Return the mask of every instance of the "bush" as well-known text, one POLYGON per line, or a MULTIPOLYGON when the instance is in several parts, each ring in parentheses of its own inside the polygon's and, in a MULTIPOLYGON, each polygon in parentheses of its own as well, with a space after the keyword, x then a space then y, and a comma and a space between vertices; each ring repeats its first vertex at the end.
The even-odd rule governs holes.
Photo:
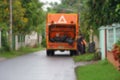
POLYGON ((5 51, 3 47, 0 48, 0 53, 3 53, 5 51))
POLYGON ((9 44, 8 43, 8 39, 6 33, 6 31, 2 31, 2 37, 1 35, 2 39, 2 52, 3 50, 6 51, 10 51, 9 44))
POLYGON ((94 55, 94 60, 100 60, 101 58, 101 52, 95 52, 94 55))
POLYGON ((120 60, 120 45, 116 44, 114 44, 112 51, 113 55, 115 60, 120 60))
POLYGON ((120 39, 116 42, 117 43, 113 45, 113 47, 112 52, 115 60, 119 60, 120 62, 120 39))
POLYGON ((41 45, 44 47, 46 47, 46 38, 43 38, 42 41, 41 45))
POLYGON ((120 45, 120 39, 115 43, 118 45, 120 45))

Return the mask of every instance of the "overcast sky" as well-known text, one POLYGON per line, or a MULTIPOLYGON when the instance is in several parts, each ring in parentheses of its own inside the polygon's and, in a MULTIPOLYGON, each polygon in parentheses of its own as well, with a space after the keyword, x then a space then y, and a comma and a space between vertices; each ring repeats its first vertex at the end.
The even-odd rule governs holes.
POLYGON ((60 3, 62 1, 60 0, 38 0, 41 2, 45 3, 45 5, 43 7, 44 10, 48 9, 46 8, 51 6, 48 4, 52 2, 54 3, 55 2, 60 3))

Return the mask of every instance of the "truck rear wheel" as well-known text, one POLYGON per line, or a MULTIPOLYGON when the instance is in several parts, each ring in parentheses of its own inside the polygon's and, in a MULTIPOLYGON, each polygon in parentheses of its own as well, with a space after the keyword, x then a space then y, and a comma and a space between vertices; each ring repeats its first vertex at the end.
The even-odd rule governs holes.
POLYGON ((47 56, 50 56, 50 52, 51 51, 47 50, 46 51, 47 56))
POLYGON ((75 50, 70 50, 70 56, 77 55, 78 55, 78 52, 75 50))
POLYGON ((51 50, 51 56, 54 56, 54 50, 51 50))
POLYGON ((48 50, 46 51, 47 55, 48 56, 53 56, 54 54, 54 50, 48 50))

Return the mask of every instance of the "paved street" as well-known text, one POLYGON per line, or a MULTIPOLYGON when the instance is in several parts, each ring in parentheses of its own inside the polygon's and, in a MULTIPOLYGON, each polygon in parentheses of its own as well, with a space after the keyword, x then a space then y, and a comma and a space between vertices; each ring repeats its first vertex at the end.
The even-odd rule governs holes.
MULTIPOLYGON (((39 51, 41 52, 36 52, 32 54, 27 55, 18 57, 17 58, 1 61, 0 62, 0 80, 75 80, 74 65, 74 63, 71 57, 69 56, 61 56, 47 57, 46 55, 46 51, 39 51)), ((58 54, 58 53, 59 52, 55 53, 58 54)))

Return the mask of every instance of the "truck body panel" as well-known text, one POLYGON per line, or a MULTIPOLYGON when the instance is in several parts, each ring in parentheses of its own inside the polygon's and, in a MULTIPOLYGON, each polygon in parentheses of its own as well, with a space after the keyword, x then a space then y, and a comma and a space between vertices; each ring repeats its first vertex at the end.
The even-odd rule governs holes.
POLYGON ((78 35, 79 29, 78 25, 79 27, 78 22, 78 15, 76 14, 67 14, 61 13, 57 13, 55 14, 49 14, 47 15, 46 28, 46 38, 47 50, 62 50, 60 51, 65 50, 77 50, 77 42, 76 42, 78 35))

